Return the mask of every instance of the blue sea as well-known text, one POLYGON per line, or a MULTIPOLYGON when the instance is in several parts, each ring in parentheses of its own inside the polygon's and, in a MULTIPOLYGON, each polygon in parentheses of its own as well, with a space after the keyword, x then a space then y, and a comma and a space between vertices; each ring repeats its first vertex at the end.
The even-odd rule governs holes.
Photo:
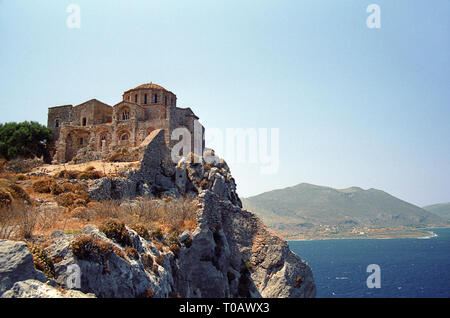
POLYGON ((426 239, 351 239, 329 240, 293 241, 288 242, 291 249, 309 264, 312 269, 317 288, 317 297, 365 298, 370 297, 386 297, 390 298, 417 297, 450 298, 450 228, 432 230, 438 236, 426 239), (380 268, 380 288, 367 288, 366 279, 373 273, 366 271, 369 264, 377 264, 380 268))

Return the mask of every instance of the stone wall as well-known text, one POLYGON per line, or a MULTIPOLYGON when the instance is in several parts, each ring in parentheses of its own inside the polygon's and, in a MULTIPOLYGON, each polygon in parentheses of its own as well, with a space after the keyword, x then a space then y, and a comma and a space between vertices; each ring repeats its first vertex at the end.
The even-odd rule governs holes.
MULTIPOLYGON (((176 144, 178 140, 170 141, 172 130, 181 127, 187 128, 193 138, 195 131, 195 122, 197 118, 190 108, 176 108, 176 95, 155 84, 149 83, 124 92, 122 101, 112 107, 95 99, 90 100, 76 106, 68 105, 50 108, 48 118, 48 127, 52 128, 55 138, 52 155, 55 161, 59 163, 68 162, 74 158, 86 160, 90 158, 100 158, 108 156, 111 152, 119 149, 137 147, 154 131, 158 129, 164 130, 166 144, 170 147, 176 144), (92 156, 87 152, 95 152, 92 156), (153 99, 156 93, 157 99, 153 99), (137 100, 133 97, 137 95, 137 100)), ((200 140, 200 155, 204 148, 204 128, 200 124, 199 134, 196 138, 200 140)), ((191 151, 194 151, 195 144, 192 137, 191 144, 191 151)))

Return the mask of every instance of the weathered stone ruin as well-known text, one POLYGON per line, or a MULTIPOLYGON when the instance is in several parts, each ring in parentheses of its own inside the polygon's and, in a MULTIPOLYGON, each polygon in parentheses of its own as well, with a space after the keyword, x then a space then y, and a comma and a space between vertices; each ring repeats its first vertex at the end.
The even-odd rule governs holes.
MULTIPOLYGON (((181 127, 186 129, 200 141, 200 155, 204 147, 203 135, 204 127, 198 122, 198 118, 190 108, 177 108, 177 98, 175 94, 156 84, 150 83, 138 86, 123 93, 122 100, 113 107, 95 99, 90 100, 76 106, 68 105, 50 107, 48 114, 48 127, 52 129, 55 139, 52 154, 55 163, 64 163, 73 160, 79 162, 96 160, 106 158, 114 152, 123 151, 131 152, 134 148, 139 146, 151 132, 157 129, 161 129, 165 131, 166 144, 170 147, 176 142, 170 139, 173 130, 181 127)), ((194 149, 194 140, 190 148, 194 149)))

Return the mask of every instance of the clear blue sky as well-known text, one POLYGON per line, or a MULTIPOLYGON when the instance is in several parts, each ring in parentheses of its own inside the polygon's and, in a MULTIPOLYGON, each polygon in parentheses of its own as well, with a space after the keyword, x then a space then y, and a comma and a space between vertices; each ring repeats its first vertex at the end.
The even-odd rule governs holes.
POLYGON ((311 0, 305 1, 246 0, 138 1, 36 1, 0 0, 0 122, 31 120, 46 123, 47 108, 52 105, 77 104, 94 97, 109 104, 116 104, 125 90, 150 81, 160 84, 177 94, 179 105, 192 107, 206 128, 280 128, 280 171, 273 175, 262 175, 254 165, 231 165, 241 197, 304 182, 341 188, 353 186, 382 189, 409 202, 420 205, 450 201, 450 0, 416 1, 311 0), (381 6, 381 29, 367 29, 365 22, 367 17, 366 8, 371 2, 381 6), (81 29, 66 28, 66 8, 72 2, 81 7, 81 29))

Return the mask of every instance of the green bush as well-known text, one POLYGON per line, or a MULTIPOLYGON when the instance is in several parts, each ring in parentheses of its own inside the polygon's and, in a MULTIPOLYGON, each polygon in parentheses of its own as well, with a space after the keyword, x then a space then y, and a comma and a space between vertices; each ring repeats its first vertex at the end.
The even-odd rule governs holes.
POLYGON ((8 123, 0 124, 0 156, 1 156, 8 160, 21 157, 22 158, 44 157, 45 162, 50 162, 51 160, 48 149, 48 146, 52 139, 52 135, 50 129, 36 122, 31 121, 31 122, 26 121, 19 123, 12 122, 8 123))

